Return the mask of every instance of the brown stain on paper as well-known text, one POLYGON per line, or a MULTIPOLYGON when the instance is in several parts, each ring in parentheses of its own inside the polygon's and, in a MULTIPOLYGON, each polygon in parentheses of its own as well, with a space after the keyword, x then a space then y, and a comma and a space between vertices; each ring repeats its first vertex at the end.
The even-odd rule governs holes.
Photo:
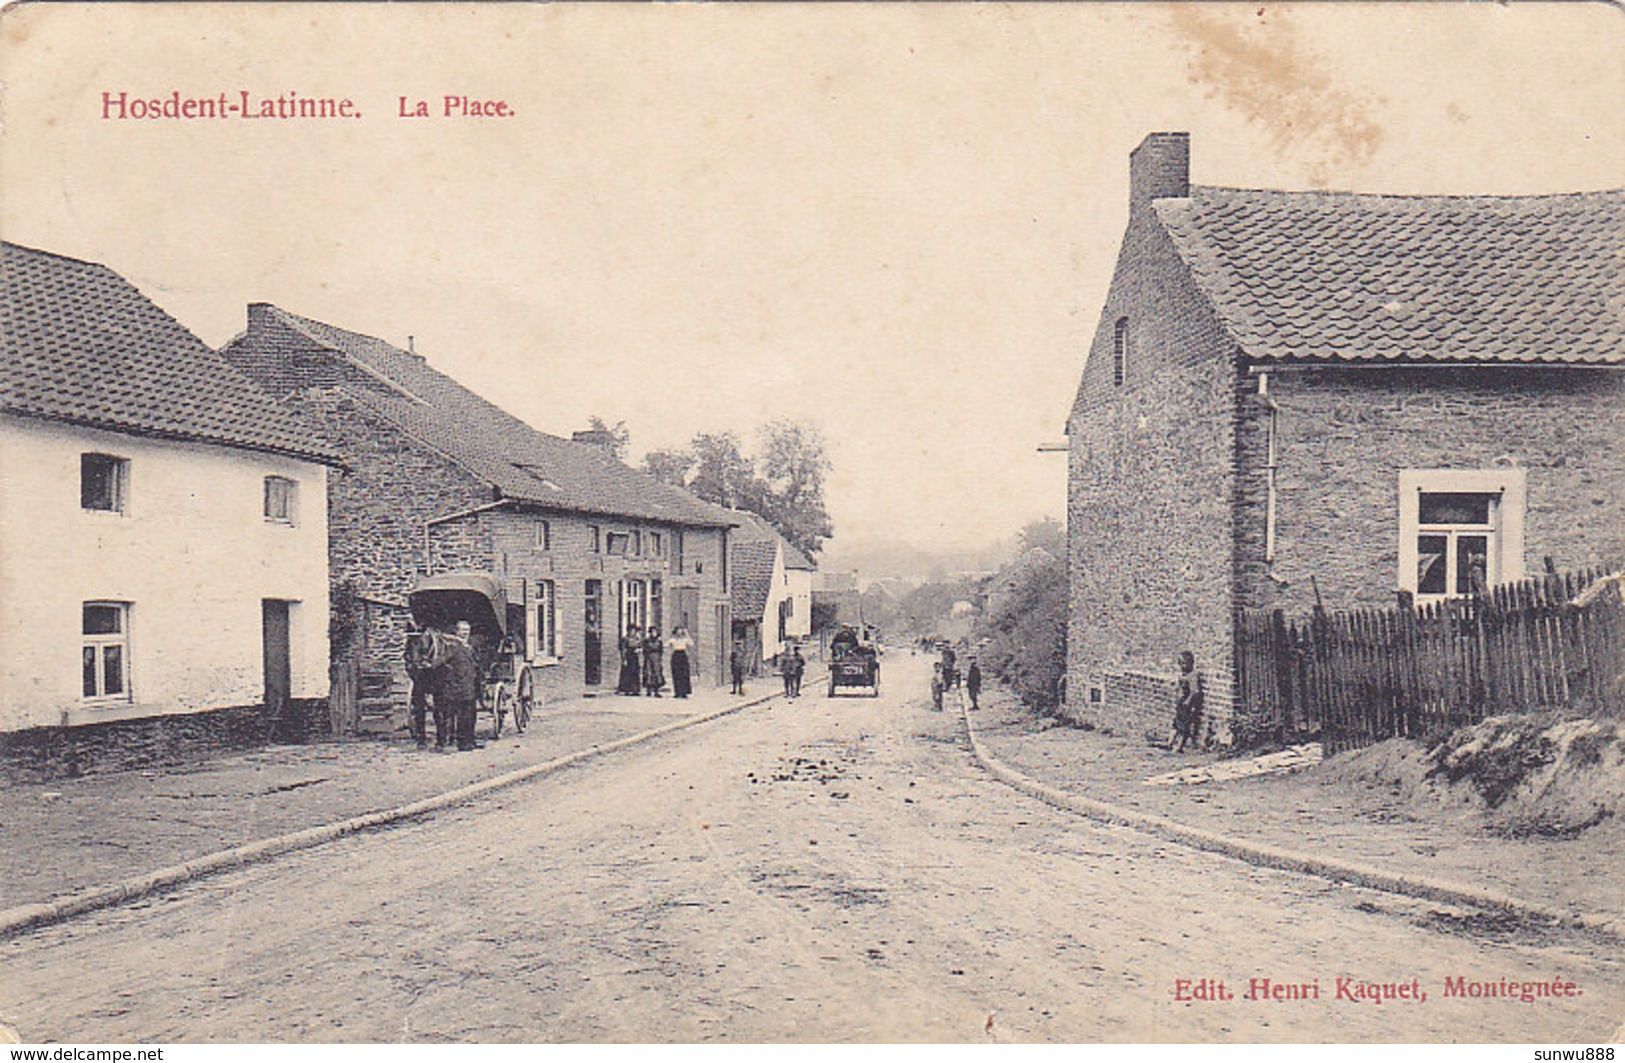
POLYGON ((1327 61, 1302 45, 1291 22, 1279 11, 1258 7, 1251 17, 1239 19, 1228 5, 1209 13, 1197 5, 1172 5, 1168 11, 1172 28, 1190 50, 1189 80, 1206 88, 1207 98, 1219 100, 1268 132, 1273 147, 1281 154, 1295 154, 1309 162, 1311 181, 1324 186, 1329 174, 1368 161, 1384 139, 1384 132, 1371 113, 1373 103, 1336 84, 1327 70, 1327 61))

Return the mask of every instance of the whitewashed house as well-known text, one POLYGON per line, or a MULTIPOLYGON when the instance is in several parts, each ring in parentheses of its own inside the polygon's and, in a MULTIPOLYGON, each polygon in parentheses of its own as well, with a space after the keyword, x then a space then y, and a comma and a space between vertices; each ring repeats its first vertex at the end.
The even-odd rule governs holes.
POLYGON ((339 460, 331 448, 129 283, 105 267, 7 243, 1 260, 0 338, 0 734, 236 709, 250 720, 271 721, 328 692, 327 477, 339 460))
POLYGON ((730 539, 734 628, 736 640, 743 642, 755 665, 778 657, 791 643, 805 640, 811 635, 812 585, 817 566, 759 515, 745 510, 729 510, 733 518, 739 522, 730 539))

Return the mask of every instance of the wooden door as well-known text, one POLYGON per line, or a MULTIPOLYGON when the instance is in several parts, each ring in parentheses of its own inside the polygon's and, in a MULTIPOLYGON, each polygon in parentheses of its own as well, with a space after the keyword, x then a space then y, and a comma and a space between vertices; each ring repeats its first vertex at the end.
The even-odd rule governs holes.
POLYGON ((264 709, 268 719, 279 720, 285 715, 291 693, 290 636, 289 601, 266 599, 262 601, 264 709))

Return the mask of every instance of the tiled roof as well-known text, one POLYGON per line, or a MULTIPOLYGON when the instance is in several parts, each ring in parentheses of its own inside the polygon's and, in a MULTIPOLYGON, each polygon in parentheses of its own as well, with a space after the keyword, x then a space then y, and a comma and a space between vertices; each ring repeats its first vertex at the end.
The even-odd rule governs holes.
POLYGON ((1412 197, 1194 187, 1189 198, 1156 200, 1156 214, 1224 323, 1250 359, 1297 361, 1625 363, 1625 190, 1526 197, 1412 197))
POLYGON ((21 415, 164 438, 215 443, 339 464, 339 454, 283 407, 130 284, 107 267, 5 242, 0 247, 3 293, 0 302, 0 410, 21 415))
POLYGON ((763 619, 771 588, 776 545, 769 541, 730 542, 729 552, 731 595, 733 616, 741 620, 752 621, 763 619))
POLYGON ((816 571, 816 565, 801 551, 792 544, 763 517, 749 510, 733 509, 727 511, 740 526, 732 533, 731 542, 771 542, 781 544, 784 551, 784 567, 791 570, 816 571))
MULTIPOLYGON (((427 365, 423 358, 374 337, 344 330, 268 305, 264 313, 362 371, 370 386, 359 386, 353 377, 335 375, 323 382, 339 387, 358 404, 451 459, 508 498, 559 509, 710 527, 726 527, 732 522, 726 512, 633 469, 594 446, 574 442, 540 432, 427 365)), ((227 348, 252 342, 252 332, 227 348)))

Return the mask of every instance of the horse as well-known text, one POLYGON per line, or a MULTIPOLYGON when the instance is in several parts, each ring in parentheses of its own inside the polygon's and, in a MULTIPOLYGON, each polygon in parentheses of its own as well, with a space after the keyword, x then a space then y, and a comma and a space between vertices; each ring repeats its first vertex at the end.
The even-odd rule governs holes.
POLYGON ((443 747, 454 738, 456 722, 435 693, 439 671, 450 654, 450 640, 445 634, 430 628, 408 633, 404 650, 405 669, 412 683, 411 697, 413 734, 420 744, 426 744, 425 701, 432 697, 437 747, 443 747))

